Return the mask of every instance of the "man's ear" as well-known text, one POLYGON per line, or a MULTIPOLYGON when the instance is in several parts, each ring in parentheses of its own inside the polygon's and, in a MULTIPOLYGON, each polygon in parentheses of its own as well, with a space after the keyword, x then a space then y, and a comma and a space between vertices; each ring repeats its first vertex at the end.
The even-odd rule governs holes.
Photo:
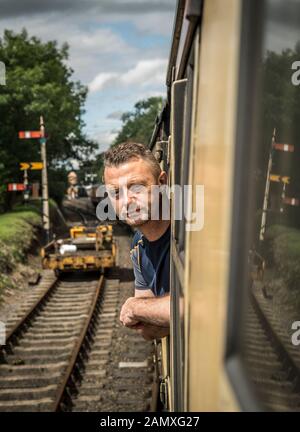
POLYGON ((105 184, 105 166, 102 174, 102 183, 105 184))
POLYGON ((168 174, 164 171, 162 171, 159 176, 158 181, 159 185, 166 185, 168 180, 167 175, 168 174))

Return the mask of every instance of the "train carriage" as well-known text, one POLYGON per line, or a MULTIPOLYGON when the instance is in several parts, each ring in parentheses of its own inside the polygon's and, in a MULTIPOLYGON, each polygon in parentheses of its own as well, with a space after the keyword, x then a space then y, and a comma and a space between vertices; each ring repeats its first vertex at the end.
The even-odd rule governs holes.
POLYGON ((167 77, 167 101, 161 114, 157 119, 150 146, 163 168, 169 173, 169 185, 191 185, 192 191, 186 202, 194 211, 194 221, 190 216, 177 221, 174 197, 172 209, 171 262, 171 331, 169 339, 162 341, 161 395, 165 409, 173 411, 300 410, 299 375, 300 353, 292 342, 293 330, 297 330, 297 312, 300 317, 297 271, 299 223, 298 204, 300 191, 297 185, 300 140, 299 119, 299 86, 297 68, 300 59, 299 36, 300 1, 280 0, 178 0, 167 77), (183 304, 185 313, 179 313, 183 304))

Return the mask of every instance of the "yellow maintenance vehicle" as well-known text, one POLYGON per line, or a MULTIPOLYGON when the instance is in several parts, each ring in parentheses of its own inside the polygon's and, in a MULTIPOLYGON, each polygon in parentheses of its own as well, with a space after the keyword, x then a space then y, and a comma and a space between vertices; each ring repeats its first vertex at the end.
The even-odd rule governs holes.
POLYGON ((83 225, 75 226, 70 229, 70 238, 64 239, 54 239, 41 250, 42 262, 43 269, 49 269, 53 270, 57 273, 65 272, 86 271, 97 271, 106 268, 113 267, 115 264, 116 249, 113 237, 112 225, 99 225, 95 227, 88 227, 83 225))

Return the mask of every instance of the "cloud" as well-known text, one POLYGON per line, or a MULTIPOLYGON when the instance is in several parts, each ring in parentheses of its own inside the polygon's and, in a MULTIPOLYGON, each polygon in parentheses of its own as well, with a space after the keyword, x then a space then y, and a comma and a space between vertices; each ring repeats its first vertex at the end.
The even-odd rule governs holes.
POLYGON ((297 43, 300 39, 299 28, 300 13, 299 8, 299 2, 296 0, 285 0, 284 2, 277 0, 273 0, 272 7, 268 8, 266 16, 267 24, 267 29, 265 39, 265 49, 279 53, 287 49, 294 49, 297 43))
POLYGON ((121 77, 121 81, 126 85, 130 85, 134 84, 139 85, 158 84, 162 84, 165 78, 167 65, 167 59, 154 59, 152 60, 143 60, 138 62, 134 68, 130 70, 121 77))
POLYGON ((158 9, 162 12, 169 11, 173 7, 175 8, 174 0, 153 0, 149 1, 145 0, 90 0, 86 1, 82 0, 51 0, 46 1, 36 0, 24 0, 20 1, 4 0, 0 0, 1 16, 2 18, 32 15, 37 14, 54 13, 58 12, 60 13, 69 11, 73 13, 77 13, 88 12, 93 10, 95 14, 107 14, 111 15, 134 14, 146 14, 158 9))
POLYGON ((166 96, 166 92, 164 89, 160 91, 158 90, 145 89, 141 89, 141 91, 134 96, 136 96, 136 100, 138 101, 150 98, 151 97, 160 97, 165 98, 166 96))
POLYGON ((21 0, 0 0, 0 38, 5 28, 19 33, 25 26, 30 36, 34 35, 44 41, 57 40, 59 46, 66 42, 70 45, 68 64, 74 71, 73 80, 79 80, 90 88, 87 100, 84 118, 86 125, 85 131, 89 137, 96 139, 101 147, 107 147, 116 136, 116 132, 112 130, 120 119, 121 113, 130 111, 136 101, 155 95, 164 94, 165 77, 171 37, 176 0, 21 0), (92 127, 97 121, 100 131, 92 127))
POLYGON ((170 38, 172 19, 169 14, 175 6, 172 0, 167 0, 147 2, 143 0, 72 0, 46 0, 42 1, 28 0, 19 1, 15 0, 0 0, 0 33, 6 28, 19 32, 25 25, 30 35, 36 35, 44 42, 55 39, 61 44, 68 42, 70 49, 70 57, 68 64, 75 70, 75 79, 80 79, 85 84, 91 81, 99 72, 99 65, 101 65, 101 72, 108 72, 132 67, 142 55, 144 59, 155 57, 165 56, 168 49, 165 41, 158 41, 156 36, 165 38, 166 33, 170 38), (148 38, 147 47, 139 46, 139 41, 144 42, 148 38), (135 7, 136 13, 132 14, 127 7, 135 7), (27 11, 36 11, 27 16, 27 11), (14 9, 16 14, 12 16, 14 9))
POLYGON ((161 12, 153 10, 152 13, 148 13, 145 19, 141 19, 141 16, 139 15, 136 17, 132 15, 131 19, 138 31, 143 35, 147 34, 149 35, 154 34, 169 37, 171 36, 172 28, 172 24, 174 19, 175 9, 175 2, 172 7, 170 7, 169 11, 161 12))
MULTIPOLYGON (((50 17, 32 17, 27 23, 29 36, 35 35, 44 42, 56 39, 60 47, 66 41, 69 45, 69 59, 67 63, 75 72, 75 79, 79 79, 86 85, 98 73, 100 65, 103 72, 107 72, 112 68, 120 67, 124 64, 128 67, 127 61, 131 61, 139 55, 136 47, 126 42, 123 36, 107 25, 104 27, 93 26, 86 23, 82 26, 70 16, 56 20, 50 17)), ((4 20, 0 19, 0 35, 4 28, 11 28, 16 32, 20 32, 24 25, 24 19, 4 20)), ((85 19, 91 19, 89 16, 85 19)))
POLYGON ((106 72, 98 74, 94 79, 93 79, 89 85, 89 89, 91 93, 96 92, 101 90, 108 84, 112 83, 118 78, 118 74, 116 73, 104 73, 106 72))
POLYGON ((101 53, 101 55, 121 53, 130 48, 121 37, 108 28, 100 28, 102 29, 75 31, 68 36, 68 42, 73 50, 79 50, 88 53, 93 52, 93 54, 101 53))
POLYGON ((300 17, 299 6, 299 2, 296 0, 285 0, 284 2, 281 0, 273 0, 272 7, 269 7, 267 11, 267 19, 273 23, 283 27, 291 27, 294 29, 299 30, 299 21, 300 17))
POLYGON ((109 130, 111 131, 102 131, 95 134, 94 138, 97 143, 98 143, 100 152, 106 151, 113 142, 114 140, 117 136, 118 132, 113 130, 109 130))
POLYGON ((134 67, 123 73, 112 72, 108 73, 100 73, 90 82, 89 87, 90 92, 97 92, 102 90, 117 83, 123 86, 138 86, 145 87, 149 86, 153 87, 157 85, 164 85, 167 65, 167 59, 159 59, 145 60, 140 60, 134 67))
POLYGON ((115 111, 109 114, 108 114, 106 118, 108 119, 115 120, 121 120, 121 118, 124 112, 119 110, 120 111, 115 111))
POLYGON ((79 162, 77 159, 70 159, 69 162, 74 170, 79 170, 80 167, 79 162))

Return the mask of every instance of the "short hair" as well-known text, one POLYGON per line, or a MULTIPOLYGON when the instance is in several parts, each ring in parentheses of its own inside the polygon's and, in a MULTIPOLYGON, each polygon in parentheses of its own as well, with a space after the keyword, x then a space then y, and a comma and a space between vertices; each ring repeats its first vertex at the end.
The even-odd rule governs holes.
POLYGON ((158 162, 152 152, 144 144, 133 142, 125 142, 112 147, 104 153, 104 167, 118 166, 122 164, 126 163, 132 160, 142 159, 146 161, 151 165, 153 174, 158 177, 161 172, 161 168, 158 162))

